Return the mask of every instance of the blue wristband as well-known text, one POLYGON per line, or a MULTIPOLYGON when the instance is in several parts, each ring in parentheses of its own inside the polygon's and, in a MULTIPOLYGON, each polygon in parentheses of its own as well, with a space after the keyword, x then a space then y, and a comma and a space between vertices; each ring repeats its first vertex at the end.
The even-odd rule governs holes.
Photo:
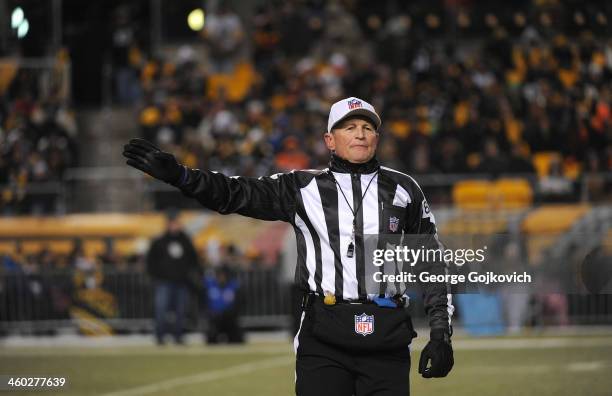
POLYGON ((182 165, 180 165, 182 169, 181 177, 180 177, 178 182, 175 186, 180 187, 184 185, 187 180, 188 176, 188 172, 186 167, 182 165))

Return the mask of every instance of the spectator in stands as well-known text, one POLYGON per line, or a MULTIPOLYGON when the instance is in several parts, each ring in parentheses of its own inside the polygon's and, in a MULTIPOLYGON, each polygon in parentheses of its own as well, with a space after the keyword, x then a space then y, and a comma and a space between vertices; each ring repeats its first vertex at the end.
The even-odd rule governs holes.
POLYGON ((492 137, 486 140, 484 147, 484 154, 480 163, 476 171, 480 173, 486 173, 496 177, 503 173, 508 171, 508 162, 504 155, 500 153, 497 143, 492 137))
POLYGON ((117 270, 119 266, 125 271, 127 262, 118 254, 115 248, 115 240, 109 236, 104 239, 104 248, 103 252, 98 255, 98 261, 106 268, 113 270, 117 270))
MULTIPOLYGON (((612 44, 607 33, 598 36, 593 33, 608 25, 603 19, 571 26, 551 22, 552 13, 540 19, 542 8, 549 7, 563 14, 563 2, 553 5, 531 4, 529 14, 509 4, 493 12, 485 12, 470 4, 447 14, 448 9, 435 7, 424 16, 418 6, 408 2, 374 10, 348 2, 318 3, 306 2, 259 8, 254 16, 253 61, 257 74, 243 94, 229 101, 229 95, 204 94, 205 86, 216 78, 205 74, 196 57, 188 57, 189 81, 198 81, 198 91, 175 87, 193 86, 182 82, 184 73, 165 73, 168 61, 157 57, 152 68, 143 68, 143 75, 153 75, 143 84, 151 94, 154 111, 147 104, 146 113, 156 132, 162 126, 167 103, 176 103, 183 116, 171 129, 195 128, 198 138, 189 143, 191 153, 198 144, 204 159, 212 158, 218 170, 229 169, 230 173, 258 176, 274 172, 274 164, 260 159, 284 155, 283 140, 294 134, 301 143, 300 149, 310 157, 311 166, 323 165, 327 159, 318 157, 323 152, 311 135, 324 126, 324 108, 347 92, 370 98, 388 119, 382 121, 397 141, 395 158, 403 163, 400 168, 425 173, 467 173, 492 162, 495 173, 532 172, 532 156, 543 150, 552 151, 562 156, 560 177, 579 177, 584 170, 597 168, 602 172, 612 171, 612 163, 606 159, 611 133, 610 89, 604 83, 612 74, 612 44), (371 50, 378 43, 384 43, 386 49, 377 54, 371 50), (305 114, 305 121, 294 123, 295 113, 305 114), (462 34, 466 40, 448 40, 449 35, 462 34), (230 136, 233 143, 220 142, 230 136), (408 40, 410 49, 401 47, 408 40)), ((206 21, 211 34, 225 24, 233 31, 241 31, 239 18, 230 12, 222 11, 206 21)), ((243 81, 241 77, 232 75, 233 81, 243 81)))
POLYGON ((573 183, 562 175, 561 164, 558 159, 552 159, 550 165, 549 173, 539 180, 539 191, 543 201, 554 202, 567 202, 573 199, 575 193, 573 183))
POLYGON ((0 112, 0 190, 2 194, 0 198, 0 210, 6 214, 26 214, 31 213, 46 214, 55 212, 58 208, 55 202, 58 193, 57 185, 41 184, 62 180, 65 169, 76 164, 77 159, 76 144, 74 138, 77 132, 74 116, 66 104, 65 73, 66 52, 61 50, 50 78, 40 71, 26 68, 18 69, 14 77, 6 82, 8 86, 4 92, 0 112), (29 184, 36 184, 38 188, 31 189, 29 184))
POLYGON ((310 168, 310 157, 302 150, 298 138, 294 136, 288 136, 283 142, 283 149, 275 157, 275 166, 278 172, 286 172, 298 169, 306 169, 310 168))
POLYGON ((22 267, 24 259, 22 248, 22 244, 18 240, 16 243, 15 252, 12 254, 2 254, 2 265, 0 268, 0 272, 3 274, 18 273, 22 272, 22 267))
POLYGON ((140 97, 140 86, 138 82, 137 70, 140 57, 137 45, 137 24, 132 20, 130 6, 126 4, 122 4, 116 8, 114 18, 112 30, 112 63, 115 86, 115 97, 120 104, 131 104, 136 102, 140 97))
POLYGON ((523 144, 513 144, 511 155, 508 160, 508 166, 506 170, 507 173, 515 174, 528 175, 535 175, 535 169, 533 165, 529 160, 529 150, 527 145, 523 144))
POLYGON ((209 46, 214 70, 217 73, 227 73, 231 72, 244 43, 244 29, 239 16, 232 11, 226 3, 221 3, 218 11, 206 16, 206 23, 204 32, 205 38, 209 46))
POLYGON ((183 344, 184 321, 187 307, 189 303, 189 291, 196 281, 199 287, 199 266, 197 253, 189 237, 183 230, 178 218, 178 212, 171 210, 167 214, 167 227, 165 233, 153 241, 146 257, 147 271, 153 280, 155 289, 154 299, 155 309, 155 337, 158 345, 164 345, 167 328, 167 317, 170 312, 174 315, 172 327, 172 333, 175 343, 183 344))

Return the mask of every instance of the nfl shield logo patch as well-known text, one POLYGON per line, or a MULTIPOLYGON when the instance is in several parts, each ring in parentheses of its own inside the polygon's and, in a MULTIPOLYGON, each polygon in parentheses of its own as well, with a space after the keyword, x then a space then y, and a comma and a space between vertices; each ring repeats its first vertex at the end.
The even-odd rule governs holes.
POLYGON ((395 232, 398 230, 399 222, 399 218, 394 216, 389 218, 389 227, 390 231, 395 232))
POLYGON ((355 332, 364 336, 374 333, 374 315, 368 315, 363 313, 360 315, 355 315, 355 332))
POLYGON ((356 99, 352 99, 348 101, 348 106, 350 110, 363 107, 362 106, 362 102, 356 99))

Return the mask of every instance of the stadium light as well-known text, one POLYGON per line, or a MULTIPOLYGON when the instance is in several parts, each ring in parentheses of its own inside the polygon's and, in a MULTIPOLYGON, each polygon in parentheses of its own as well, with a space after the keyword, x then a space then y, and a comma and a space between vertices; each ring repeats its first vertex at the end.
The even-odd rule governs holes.
POLYGON ((11 28, 16 29, 20 26, 24 19, 24 13, 22 7, 18 7, 13 10, 11 17, 11 28))
POLYGON ((203 29, 205 22, 205 13, 200 7, 191 11, 188 16, 187 21, 189 28, 194 31, 199 31, 203 29))
POLYGON ((29 30, 29 23, 27 19, 25 19, 19 26, 17 32, 17 36, 19 39, 24 38, 27 34, 29 30))
POLYGON ((23 9, 20 7, 16 7, 13 11, 11 15, 11 25, 12 29, 17 29, 17 35, 18 39, 24 38, 27 34, 29 30, 29 23, 25 16, 23 9))

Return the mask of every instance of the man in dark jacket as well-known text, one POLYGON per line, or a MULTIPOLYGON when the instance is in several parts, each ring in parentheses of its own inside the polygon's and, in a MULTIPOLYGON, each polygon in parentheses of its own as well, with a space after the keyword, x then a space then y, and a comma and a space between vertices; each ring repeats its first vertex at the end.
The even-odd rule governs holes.
POLYGON ((188 303, 190 283, 199 270, 199 265, 196 251, 190 239, 183 231, 175 211, 168 211, 168 221, 165 233, 153 241, 146 257, 147 271, 152 278, 155 289, 154 301, 155 307, 155 331, 156 341, 161 346, 164 342, 164 337, 167 331, 167 324, 168 314, 172 314, 174 322, 172 334, 177 344, 183 344, 183 331, 185 314, 188 303))
MULTIPOLYGON (((408 312, 405 308, 407 281, 378 281, 381 274, 393 275, 408 272, 412 264, 389 262, 379 265, 373 261, 371 247, 382 246, 386 249, 387 241, 412 240, 412 248, 444 249, 438 241, 435 219, 421 189, 412 177, 379 164, 375 156, 381 121, 373 106, 358 98, 351 97, 336 102, 331 108, 324 140, 332 155, 329 168, 322 170, 302 170, 256 178, 223 175, 213 171, 190 169, 177 163, 173 155, 161 151, 150 143, 136 138, 123 148, 127 164, 177 187, 186 195, 197 199, 203 206, 223 214, 235 213, 264 220, 282 220, 291 224, 296 234, 298 257, 295 280, 303 292, 301 325, 294 342, 296 357, 296 393, 301 396, 409 395, 410 343, 415 335, 408 312)), ((418 371, 426 378, 447 376, 453 365, 450 318, 453 311, 450 290, 446 282, 423 282, 424 305, 431 329, 429 342, 421 354, 418 371)), ((445 261, 419 261, 414 270, 442 277, 448 272, 445 261)))

